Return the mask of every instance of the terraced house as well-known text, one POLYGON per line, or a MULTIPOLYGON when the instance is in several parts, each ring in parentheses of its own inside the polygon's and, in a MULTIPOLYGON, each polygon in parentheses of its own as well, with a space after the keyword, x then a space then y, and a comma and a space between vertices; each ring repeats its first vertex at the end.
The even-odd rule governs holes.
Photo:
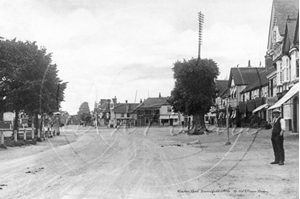
POLYGON ((299 128, 299 4, 298 0, 274 0, 272 6, 269 30, 267 50, 265 58, 268 63, 268 71, 267 78, 269 82, 269 98, 274 98, 278 101, 274 105, 268 108, 268 117, 270 122, 271 118, 272 110, 276 108, 280 108, 282 112, 282 116, 286 122, 287 130, 297 132, 299 128))

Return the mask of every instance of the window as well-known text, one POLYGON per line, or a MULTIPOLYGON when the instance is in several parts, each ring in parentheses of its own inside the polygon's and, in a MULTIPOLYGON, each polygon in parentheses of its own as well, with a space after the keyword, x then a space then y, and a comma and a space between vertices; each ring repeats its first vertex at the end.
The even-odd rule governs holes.
POLYGON ((296 77, 299 78, 299 59, 297 59, 296 62, 296 77))
POLYGON ((124 113, 121 113, 121 117, 124 117, 124 113))
POLYGON ((130 115, 131 114, 127 113, 127 117, 130 117, 130 115))
POLYGON ((283 72, 282 67, 282 63, 280 63, 280 67, 279 70, 280 76, 279 74, 280 77, 279 82, 282 83, 283 79, 283 72))
POLYGON ((170 106, 167 107, 167 112, 171 112, 172 110, 170 106))

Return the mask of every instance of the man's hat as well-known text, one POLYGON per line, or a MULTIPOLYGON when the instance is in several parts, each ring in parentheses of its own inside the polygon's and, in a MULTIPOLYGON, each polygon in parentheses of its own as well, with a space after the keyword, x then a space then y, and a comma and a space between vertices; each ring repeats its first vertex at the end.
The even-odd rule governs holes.
POLYGON ((280 113, 282 112, 278 109, 274 109, 273 112, 274 113, 280 113))

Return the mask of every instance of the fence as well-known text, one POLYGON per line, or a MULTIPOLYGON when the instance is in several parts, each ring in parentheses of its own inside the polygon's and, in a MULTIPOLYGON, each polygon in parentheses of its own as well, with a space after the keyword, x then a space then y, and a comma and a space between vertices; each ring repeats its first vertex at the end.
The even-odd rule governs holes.
MULTIPOLYGON (((10 133, 11 131, 11 135, 15 136, 14 137, 14 141, 17 142, 18 140, 17 133, 14 133, 14 130, 10 128, 1 128, 0 131, 0 146, 5 146, 5 133, 10 133)), ((35 137, 34 128, 23 128, 18 130, 20 138, 21 137, 23 137, 23 140, 27 140, 28 138, 28 134, 32 135, 30 137, 32 140, 36 138, 35 137)), ((42 138, 44 141, 46 133, 43 127, 42 133, 39 129, 38 132, 37 138, 42 138)))

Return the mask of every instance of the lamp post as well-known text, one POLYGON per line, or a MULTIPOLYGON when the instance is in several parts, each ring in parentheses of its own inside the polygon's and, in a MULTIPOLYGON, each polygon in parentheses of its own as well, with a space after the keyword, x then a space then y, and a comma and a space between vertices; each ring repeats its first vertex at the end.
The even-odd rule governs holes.
POLYGON ((230 139, 229 136, 229 109, 228 111, 229 107, 229 98, 227 95, 226 113, 226 122, 227 136, 227 141, 225 145, 231 145, 230 139))

